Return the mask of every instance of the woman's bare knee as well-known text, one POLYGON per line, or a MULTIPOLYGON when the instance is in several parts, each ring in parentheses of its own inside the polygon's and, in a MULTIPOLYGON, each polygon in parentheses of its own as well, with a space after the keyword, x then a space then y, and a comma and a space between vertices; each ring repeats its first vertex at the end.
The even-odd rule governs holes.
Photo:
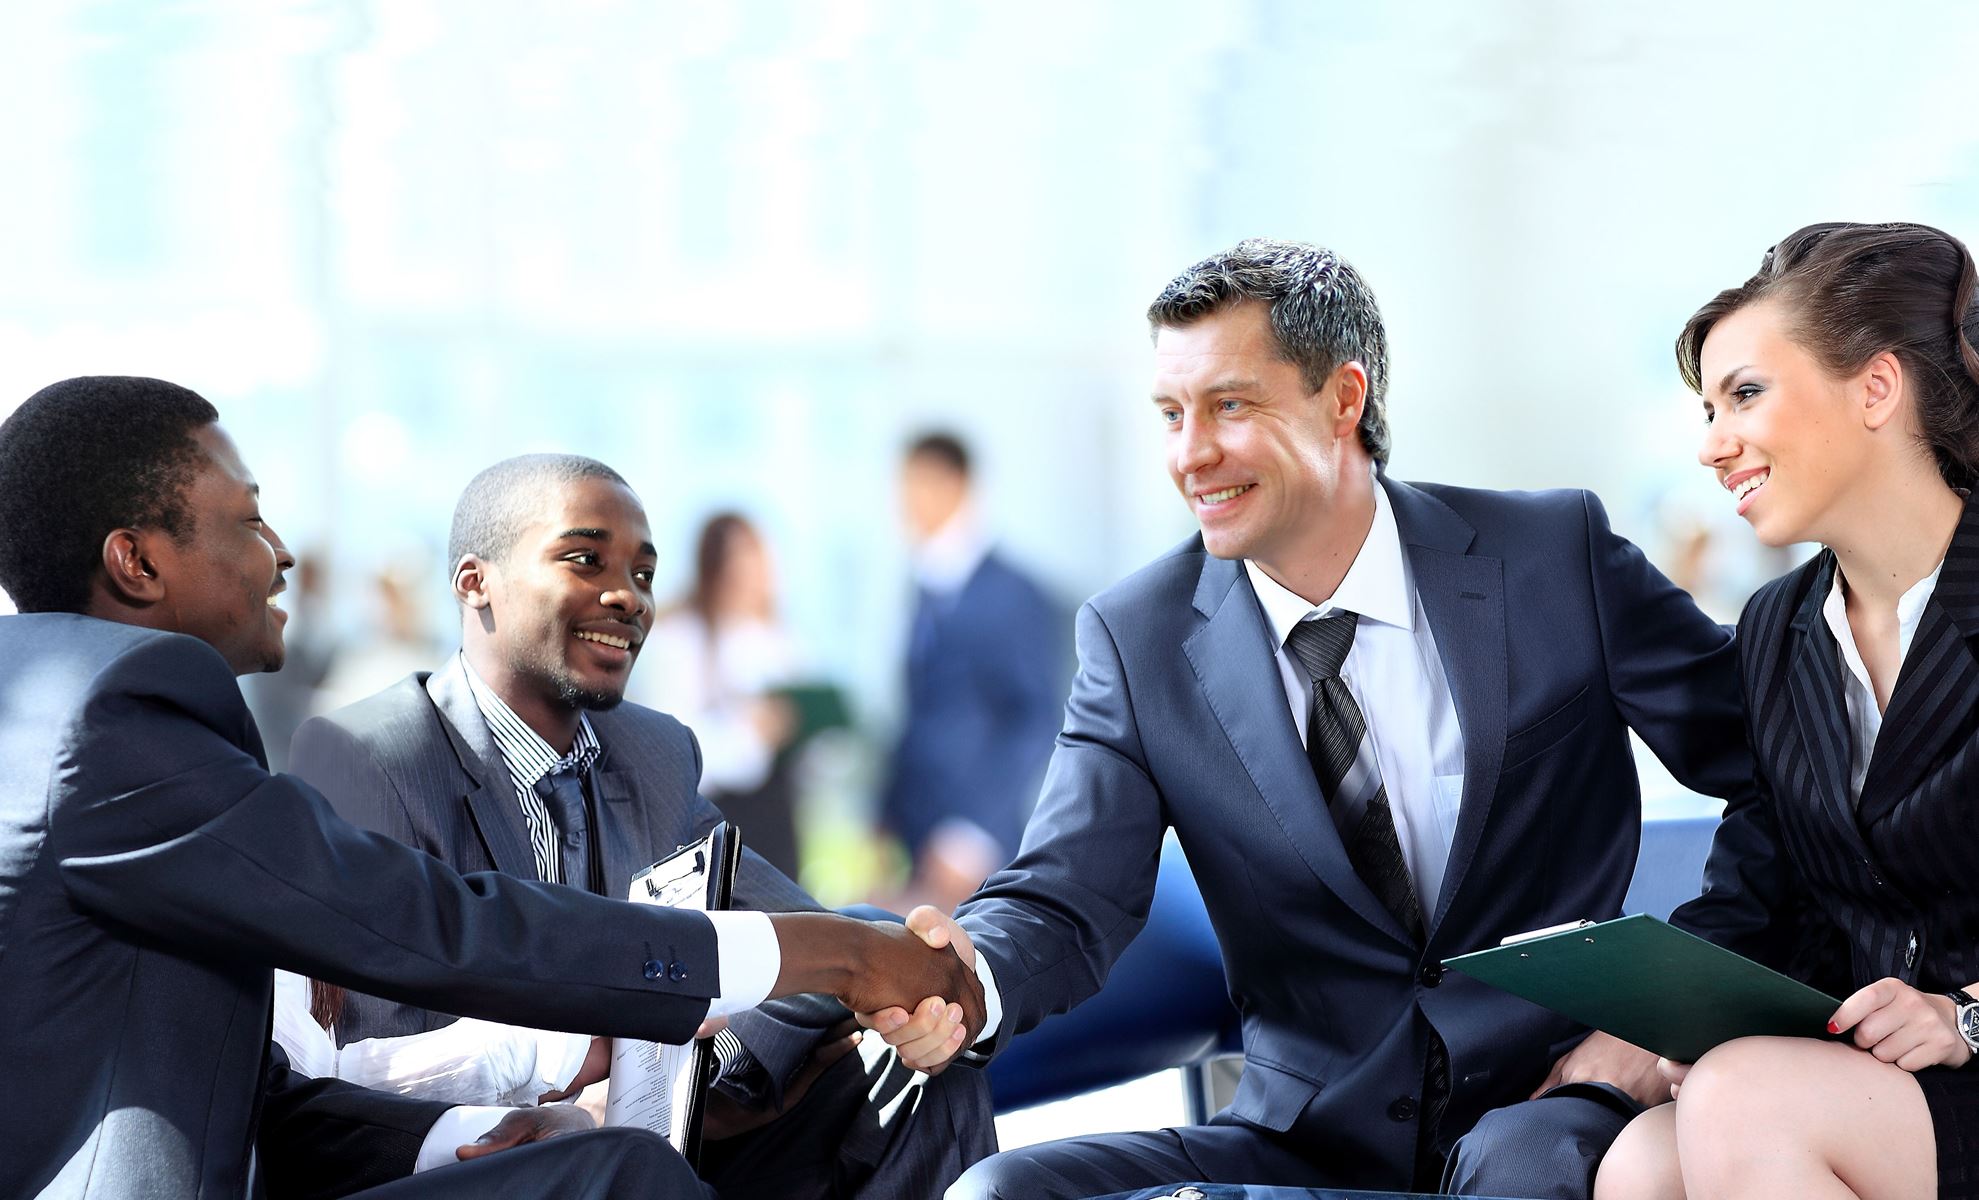
POLYGON ((1645 1111, 1627 1126, 1602 1160, 1596 1180, 1594 1200, 1683 1200, 1684 1192, 1678 1155, 1674 1107, 1667 1104, 1645 1111))

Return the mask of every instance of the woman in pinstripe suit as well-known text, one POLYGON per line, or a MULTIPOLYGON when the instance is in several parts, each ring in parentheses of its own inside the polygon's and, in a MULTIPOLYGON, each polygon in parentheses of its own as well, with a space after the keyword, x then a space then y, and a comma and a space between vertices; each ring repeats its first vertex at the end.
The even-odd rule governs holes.
POLYGON ((1691 926, 1750 955, 1811 974, 1809 945, 1830 944, 1832 972, 1816 979, 1846 998, 1830 1024, 1837 1040, 1750 1038, 1715 1048, 1693 1068, 1664 1064, 1678 1098, 1632 1123, 1601 1168, 1596 1199, 1856 1196, 1895 1199, 1979 1196, 1979 1067, 1968 1067, 1979 1038, 1979 996, 1979 555, 1979 371, 1975 259, 1960 241, 1926 226, 1829 224, 1800 229, 1769 251, 1755 277, 1704 305, 1676 343, 1685 381, 1702 396, 1707 430, 1700 454, 1764 544, 1822 543, 1819 555, 1760 590, 1747 607, 1738 631, 1748 729, 1761 781, 1755 801, 1728 812, 1713 852, 1706 895, 1684 911, 1691 926))

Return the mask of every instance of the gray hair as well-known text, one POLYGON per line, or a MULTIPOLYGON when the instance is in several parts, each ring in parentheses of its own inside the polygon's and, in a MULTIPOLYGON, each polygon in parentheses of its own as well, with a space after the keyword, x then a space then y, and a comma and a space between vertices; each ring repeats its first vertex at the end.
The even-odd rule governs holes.
POLYGON ((503 460, 477 474, 468 484, 455 508, 449 541, 449 564, 456 567, 467 554, 497 562, 506 556, 538 510, 546 493, 583 479, 602 479, 630 488, 622 476, 598 460, 567 454, 530 454, 503 460))
POLYGON ((1388 361, 1385 331, 1373 293, 1353 267, 1330 250, 1310 244, 1253 238, 1195 264, 1170 281, 1146 312, 1154 335, 1163 327, 1180 328, 1247 300, 1267 304, 1270 324, 1282 359, 1298 367, 1307 389, 1317 392, 1342 364, 1357 360, 1367 372, 1368 386, 1358 430, 1363 445, 1376 462, 1386 464, 1392 446, 1385 413, 1388 361))

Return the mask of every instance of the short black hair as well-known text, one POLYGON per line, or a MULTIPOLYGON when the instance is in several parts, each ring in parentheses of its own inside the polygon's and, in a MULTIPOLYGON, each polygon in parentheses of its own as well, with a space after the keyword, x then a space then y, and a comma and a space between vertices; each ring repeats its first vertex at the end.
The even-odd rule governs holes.
POLYGON ((921 434, 911 442, 906 455, 907 459, 924 458, 933 459, 966 480, 971 474, 971 455, 966 445, 957 435, 944 431, 933 431, 921 434))
POLYGON ((85 376, 50 384, 27 399, 0 427, 0 584, 21 612, 80 612, 86 609, 106 538, 116 528, 159 529, 183 542, 193 531, 185 494, 206 456, 193 434, 219 421, 216 408, 198 394, 172 383, 145 377, 85 376))
POLYGON ((519 456, 498 462, 473 477, 456 504, 449 540, 449 571, 469 554, 492 562, 504 559, 539 507, 539 501, 547 491, 584 479, 603 479, 630 489, 624 477, 600 461, 579 455, 545 453, 519 456))

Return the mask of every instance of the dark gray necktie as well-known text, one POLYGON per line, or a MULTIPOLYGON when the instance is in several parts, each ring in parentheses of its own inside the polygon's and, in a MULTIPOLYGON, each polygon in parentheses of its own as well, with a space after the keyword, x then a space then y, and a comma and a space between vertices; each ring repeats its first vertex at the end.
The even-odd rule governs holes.
POLYGON ((1354 640, 1358 617, 1350 613, 1300 622, 1288 636, 1288 646, 1305 667, 1312 681, 1312 703, 1308 725, 1307 752, 1318 782, 1357 874, 1420 945, 1423 939, 1423 923, 1416 891, 1399 843, 1398 835, 1362 712, 1339 673, 1354 640))
POLYGON ((560 834, 563 883, 592 891, 588 822, 581 774, 575 767, 561 766, 539 779, 533 789, 542 800, 560 834))
MULTIPOLYGON (((1286 640, 1311 677, 1313 697, 1307 736, 1308 756, 1352 864, 1373 892, 1421 947, 1425 939, 1420 903, 1399 844, 1398 834, 1362 712, 1339 674, 1353 641, 1359 619, 1354 613, 1300 622, 1286 640)), ((1444 1162, 1434 1143, 1449 1093, 1448 1051, 1433 1027, 1428 1028, 1415 1172, 1417 1188, 1435 1187, 1444 1162)))

